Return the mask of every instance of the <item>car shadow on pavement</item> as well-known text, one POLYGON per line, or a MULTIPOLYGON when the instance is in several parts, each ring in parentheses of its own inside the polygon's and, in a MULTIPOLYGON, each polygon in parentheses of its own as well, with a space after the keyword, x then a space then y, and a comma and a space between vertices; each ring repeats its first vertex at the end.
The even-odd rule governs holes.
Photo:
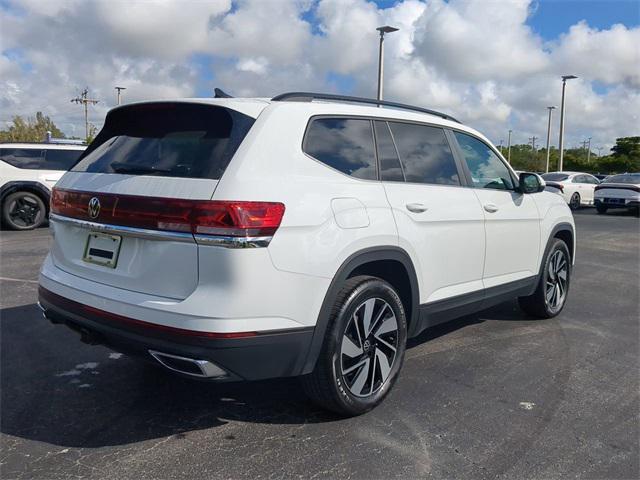
MULTIPOLYGON (((52 325, 42 317, 35 304, 0 310, 0 359, 1 363, 0 378, 1 395, 0 430, 5 435, 71 448, 92 448, 127 444, 172 436, 183 438, 191 432, 222 426, 231 421, 267 424, 295 425, 343 420, 338 416, 315 407, 305 396, 297 379, 281 379, 253 382, 213 383, 182 378, 157 367, 117 354, 103 347, 87 346, 79 342, 76 334, 65 328, 52 325)), ((428 330, 410 342, 410 348, 488 318, 506 320, 528 320, 509 303, 479 314, 462 318, 428 330)))

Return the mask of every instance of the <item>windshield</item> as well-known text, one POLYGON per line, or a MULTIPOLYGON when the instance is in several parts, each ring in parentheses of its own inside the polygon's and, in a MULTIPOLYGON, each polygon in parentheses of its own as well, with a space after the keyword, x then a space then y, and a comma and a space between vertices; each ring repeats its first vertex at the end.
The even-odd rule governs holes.
POLYGON ((556 181, 563 181, 567 179, 569 175, 562 173, 546 173, 542 175, 543 180, 556 181))
POLYGON ((155 103, 138 105, 116 109, 108 115, 103 129, 77 164, 71 170, 75 172, 82 172, 136 175, 151 175, 190 178, 202 178, 219 179, 253 123, 254 119, 232 110, 216 106, 181 103, 155 103))
POLYGON ((621 183, 640 184, 640 173, 633 173, 631 174, 624 174, 614 175, 607 178, 602 183, 621 183))

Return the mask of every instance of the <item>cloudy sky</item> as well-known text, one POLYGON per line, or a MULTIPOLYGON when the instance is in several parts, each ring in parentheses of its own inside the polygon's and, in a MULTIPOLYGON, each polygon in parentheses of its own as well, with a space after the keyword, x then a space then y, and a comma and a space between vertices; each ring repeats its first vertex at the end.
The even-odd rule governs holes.
MULTIPOLYGON (((567 118, 567 146, 571 147, 592 135, 592 146, 609 148, 617 136, 640 135, 640 0, 512 0, 237 0, 0 0, 0 125, 8 122, 14 114, 30 115, 43 110, 69 135, 84 136, 82 108, 68 101, 87 86, 100 103, 90 110, 90 121, 100 128, 106 111, 115 104, 114 85, 126 86, 125 101, 188 96, 210 96, 215 85, 237 96, 270 96, 289 90, 324 91, 375 97, 377 58, 377 26, 388 24, 401 28, 385 40, 385 98, 446 111, 486 133, 497 144, 506 138, 508 129, 514 129, 513 143, 525 143, 534 134, 542 145, 546 139, 547 106, 560 104, 562 73, 580 76, 568 85, 567 118)), ((552 143, 557 144, 558 114, 553 123, 552 143)))

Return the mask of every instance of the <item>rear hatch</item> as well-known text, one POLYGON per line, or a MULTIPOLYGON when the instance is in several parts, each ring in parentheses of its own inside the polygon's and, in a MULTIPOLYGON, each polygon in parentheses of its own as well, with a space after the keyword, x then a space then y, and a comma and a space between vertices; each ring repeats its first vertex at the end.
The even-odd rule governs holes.
POLYGON ((106 118, 104 127, 79 161, 57 184, 52 195, 52 226, 55 237, 51 253, 54 264, 68 273, 102 284, 153 295, 177 299, 186 298, 196 287, 198 280, 198 248, 189 226, 197 202, 210 200, 221 176, 254 122, 254 118, 222 105, 180 102, 154 102, 120 107, 111 111, 106 118))

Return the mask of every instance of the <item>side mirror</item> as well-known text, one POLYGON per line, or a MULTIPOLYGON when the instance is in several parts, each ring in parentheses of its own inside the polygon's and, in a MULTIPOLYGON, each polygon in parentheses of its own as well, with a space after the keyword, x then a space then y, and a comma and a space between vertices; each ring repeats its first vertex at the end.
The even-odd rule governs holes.
POLYGON ((533 173, 528 172, 524 172, 519 174, 519 189, 521 193, 530 194, 544 191, 546 185, 544 179, 540 175, 533 173))

